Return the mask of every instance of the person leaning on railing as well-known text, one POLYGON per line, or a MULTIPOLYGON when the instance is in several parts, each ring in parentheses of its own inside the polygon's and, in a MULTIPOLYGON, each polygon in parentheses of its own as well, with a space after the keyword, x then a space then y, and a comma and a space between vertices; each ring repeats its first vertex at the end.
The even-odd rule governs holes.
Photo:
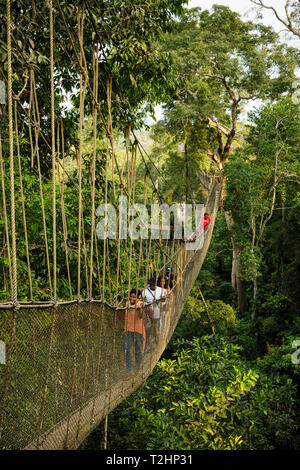
POLYGON ((126 360, 126 368, 129 373, 131 370, 131 348, 133 344, 134 346, 136 363, 138 368, 142 360, 142 356, 145 349, 145 343, 146 337, 142 306, 141 293, 135 288, 130 291, 129 301, 126 302, 125 319, 125 324, 123 338, 123 348, 126 360))
POLYGON ((153 336, 157 342, 160 330, 159 326, 161 317, 160 306, 158 302, 166 297, 166 294, 161 287, 157 286, 157 280, 154 276, 153 278, 149 279, 149 286, 142 291, 142 296, 147 303, 151 303, 151 306, 149 306, 149 310, 151 317, 153 328, 152 327, 153 336))

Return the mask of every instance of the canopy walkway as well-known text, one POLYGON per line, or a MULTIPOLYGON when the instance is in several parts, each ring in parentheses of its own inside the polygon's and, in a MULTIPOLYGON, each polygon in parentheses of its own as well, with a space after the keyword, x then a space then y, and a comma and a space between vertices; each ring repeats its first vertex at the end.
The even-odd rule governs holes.
MULTIPOLYGON (((0 110, 4 118, 0 122, 1 225, 3 244, 1 248, 0 341, 0 449, 74 449, 107 414, 146 380, 163 352, 175 328, 187 298, 207 253, 217 213, 222 184, 218 178, 205 178, 207 197, 205 209, 212 217, 208 229, 202 236, 203 245, 188 249, 181 240, 163 238, 160 229, 158 238, 150 236, 144 240, 135 240, 128 236, 121 237, 120 210, 117 205, 119 197, 126 196, 132 208, 137 202, 145 207, 160 198, 156 182, 149 167, 147 155, 128 123, 123 128, 119 125, 117 130, 124 133, 126 160, 122 167, 117 155, 113 125, 113 107, 122 104, 111 74, 103 78, 99 72, 99 63, 102 52, 99 36, 93 36, 87 47, 83 46, 85 14, 84 2, 78 6, 76 18, 78 33, 75 38, 59 1, 55 10, 49 0, 49 60, 39 66, 49 71, 50 109, 40 109, 39 91, 42 86, 35 66, 21 62, 22 80, 13 80, 14 67, 19 70, 21 60, 12 45, 11 0, 7 0, 7 64, 4 86, 7 91, 7 101, 0 97, 0 110), (79 117, 78 137, 74 146, 66 144, 66 126, 68 118, 55 103, 58 77, 66 75, 64 64, 54 64, 55 48, 62 47, 54 33, 53 15, 63 23, 74 51, 75 82, 78 86, 79 117), (144 302, 141 315, 145 320, 144 346, 141 350, 134 337, 127 350, 124 341, 126 305, 131 288, 145 289, 150 277, 165 273, 166 266, 173 266, 174 283, 168 295, 157 303, 158 319, 149 318, 149 305, 144 302), (114 239, 98 239, 96 222, 97 207, 110 202, 116 207, 117 233, 114 239), (85 124, 85 115, 88 111, 92 124, 92 152, 86 156, 83 151, 85 124), (145 167, 143 190, 137 195, 136 174, 138 158, 145 167), (104 148, 96 141, 100 134, 104 148)), ((125 222, 132 223, 130 214, 125 222)))
POLYGON ((113 309, 105 303, 93 301, 73 304, 63 303, 54 308, 45 308, 41 305, 30 305, 30 309, 21 307, 17 310, 1 310, 0 327, 1 338, 5 338, 9 345, 7 365, 0 368, 0 421, 1 429, 0 448, 5 449, 73 449, 78 447, 81 442, 106 415, 123 400, 141 386, 155 366, 173 333, 187 298, 204 260, 209 246, 218 207, 220 184, 215 182, 209 195, 206 207, 212 215, 211 223, 202 248, 196 251, 186 251, 183 243, 175 256, 181 269, 175 285, 165 301, 159 301, 161 314, 158 322, 152 332, 140 365, 131 372, 126 371, 123 349, 124 309, 113 309))

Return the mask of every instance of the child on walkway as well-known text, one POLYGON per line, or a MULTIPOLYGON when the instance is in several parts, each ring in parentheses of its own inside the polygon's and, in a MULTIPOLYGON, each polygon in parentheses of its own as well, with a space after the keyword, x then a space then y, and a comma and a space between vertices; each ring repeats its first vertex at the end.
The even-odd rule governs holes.
POLYGON ((142 361, 142 357, 145 347, 145 337, 146 339, 142 306, 142 302, 138 298, 142 294, 135 288, 130 291, 129 301, 126 303, 125 318, 125 325, 123 337, 123 348, 126 360, 126 368, 129 373, 131 370, 131 347, 133 346, 135 353, 135 358, 138 369, 142 361))

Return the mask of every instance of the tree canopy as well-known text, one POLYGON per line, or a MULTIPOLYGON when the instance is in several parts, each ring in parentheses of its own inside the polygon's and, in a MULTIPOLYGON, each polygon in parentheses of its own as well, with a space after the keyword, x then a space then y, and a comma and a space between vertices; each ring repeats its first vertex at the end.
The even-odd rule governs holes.
POLYGON ((231 149, 237 130, 237 123, 246 104, 257 99, 275 99, 283 93, 292 90, 296 69, 300 59, 299 51, 281 43, 278 35, 273 29, 262 24, 242 20, 239 14, 232 11, 227 7, 215 5, 212 12, 198 8, 186 11, 181 22, 177 23, 175 31, 165 35, 162 50, 170 51, 175 62, 180 83, 176 94, 166 107, 165 122, 171 126, 176 122, 179 133, 183 134, 187 121, 195 125, 200 121, 215 129, 215 140, 208 155, 221 169, 231 149))

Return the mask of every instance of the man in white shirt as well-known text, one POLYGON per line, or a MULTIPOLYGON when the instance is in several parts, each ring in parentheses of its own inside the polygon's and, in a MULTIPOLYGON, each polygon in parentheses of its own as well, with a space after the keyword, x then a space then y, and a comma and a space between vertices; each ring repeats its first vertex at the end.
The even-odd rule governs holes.
POLYGON ((152 337, 156 343, 158 343, 158 339, 161 333, 162 326, 161 317, 160 306, 157 301, 163 299, 166 295, 162 288, 156 285, 156 278, 151 278, 149 281, 149 287, 142 291, 142 296, 147 303, 151 302, 152 304, 151 306, 153 313, 151 316, 152 324, 151 328, 152 332, 152 337))
POLYGON ((152 318, 155 319, 159 319, 160 317, 160 307, 158 303, 156 302, 166 296, 165 295, 163 289, 156 285, 156 279, 152 277, 149 281, 149 287, 146 288, 142 293, 143 298, 145 299, 147 303, 152 302, 153 315, 152 318))

